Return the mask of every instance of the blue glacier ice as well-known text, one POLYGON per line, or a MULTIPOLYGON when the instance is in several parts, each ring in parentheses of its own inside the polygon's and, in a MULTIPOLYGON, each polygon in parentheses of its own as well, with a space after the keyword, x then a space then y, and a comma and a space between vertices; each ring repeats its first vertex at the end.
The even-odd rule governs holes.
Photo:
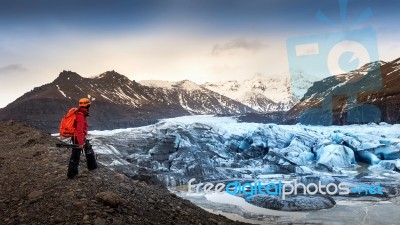
POLYGON ((317 163, 331 168, 336 167, 348 167, 357 165, 354 154, 353 150, 345 146, 336 144, 332 144, 321 147, 315 151, 316 153, 316 157, 317 163))
POLYGON ((199 116, 188 116, 177 118, 165 119, 155 124, 143 127, 124 129, 113 131, 92 131, 88 133, 93 140, 94 146, 103 164, 116 168, 133 177, 145 171, 145 176, 152 176, 168 185, 172 183, 183 184, 191 178, 199 180, 242 179, 256 178, 261 175, 282 174, 314 174, 327 172, 339 175, 348 174, 355 176, 358 172, 353 169, 364 163, 368 164, 370 169, 388 168, 395 172, 400 168, 400 161, 394 161, 390 163, 385 161, 400 159, 400 125, 377 124, 340 126, 323 126, 287 125, 248 123, 238 123, 235 118, 229 117, 199 116))

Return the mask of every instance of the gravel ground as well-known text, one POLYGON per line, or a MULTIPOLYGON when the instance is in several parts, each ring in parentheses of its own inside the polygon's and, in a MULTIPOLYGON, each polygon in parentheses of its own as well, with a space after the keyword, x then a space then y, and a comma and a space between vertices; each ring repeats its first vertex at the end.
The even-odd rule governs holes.
POLYGON ((97 225, 120 224, 245 224, 230 220, 222 216, 209 213, 186 200, 182 199, 171 193, 164 187, 151 185, 134 180, 100 165, 98 169, 90 172, 86 169, 83 160, 80 164, 80 175, 74 179, 67 179, 66 175, 69 156, 69 150, 54 147, 59 140, 32 128, 9 121, 0 123, 0 224, 93 224, 97 225))

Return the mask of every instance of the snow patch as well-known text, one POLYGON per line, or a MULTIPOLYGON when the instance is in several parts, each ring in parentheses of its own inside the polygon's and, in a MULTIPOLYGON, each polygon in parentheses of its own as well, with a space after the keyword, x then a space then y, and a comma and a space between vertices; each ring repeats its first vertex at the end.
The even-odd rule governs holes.
POLYGON ((75 87, 76 87, 82 92, 84 91, 78 86, 76 84, 75 87))
POLYGON ((178 86, 188 91, 201 90, 202 90, 200 86, 197 84, 193 82, 188 80, 183 80, 185 81, 178 82, 177 85, 178 86))
POLYGON ((293 103, 291 89, 290 81, 288 76, 284 76, 279 78, 268 77, 260 75, 256 75, 250 79, 247 79, 240 82, 236 81, 225 81, 213 83, 206 83, 200 86, 222 95, 240 102, 256 110, 267 112, 277 110, 282 104, 283 110, 288 110, 293 103))
POLYGON ((139 81, 139 82, 141 85, 153 87, 158 88, 172 89, 176 82, 167 81, 155 80, 142 80, 144 81, 139 81))
POLYGON ((65 93, 62 91, 58 85, 56 85, 57 88, 60 93, 65 97, 67 97, 65 93))

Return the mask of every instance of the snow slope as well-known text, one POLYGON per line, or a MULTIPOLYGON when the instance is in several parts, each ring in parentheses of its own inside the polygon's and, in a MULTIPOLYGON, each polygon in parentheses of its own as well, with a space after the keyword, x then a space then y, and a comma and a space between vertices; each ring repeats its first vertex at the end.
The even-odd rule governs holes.
POLYGON ((251 78, 241 81, 225 81, 213 83, 206 83, 201 86, 238 101, 260 112, 278 111, 290 109, 293 106, 294 102, 292 97, 290 80, 288 76, 270 77, 260 75, 256 75, 251 78))

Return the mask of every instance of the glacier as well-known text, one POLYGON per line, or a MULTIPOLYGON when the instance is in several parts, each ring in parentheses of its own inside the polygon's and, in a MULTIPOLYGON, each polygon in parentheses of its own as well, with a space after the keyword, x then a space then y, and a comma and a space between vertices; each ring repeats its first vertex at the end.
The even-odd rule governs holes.
MULTIPOLYGON (((392 168, 383 165, 387 162, 400 159, 400 140, 399 135, 400 125, 375 124, 340 126, 323 126, 285 125, 250 123, 238 123, 234 117, 220 117, 208 115, 201 115, 164 119, 155 124, 143 127, 123 129, 108 131, 90 131, 89 135, 100 157, 104 159, 104 163, 113 162, 118 165, 131 165, 119 169, 130 175, 134 176, 140 167, 168 186, 172 179, 174 184, 185 184, 189 178, 194 178, 204 181, 239 178, 257 178, 257 175, 268 173, 297 173, 301 171, 314 172, 322 171, 338 173, 344 173, 344 171, 357 169, 362 163, 373 167, 392 168)), ((393 167, 393 171, 398 171, 397 167, 393 167)))
MULTIPOLYGON (((227 207, 211 203, 205 198, 185 194, 185 186, 191 178, 195 178, 197 182, 225 182, 234 180, 272 182, 280 180, 287 182, 297 181, 305 184, 322 182, 322 184, 346 182, 352 187, 363 184, 374 184, 378 182, 382 185, 385 194, 381 196, 357 196, 351 193, 347 196, 333 196, 339 207, 347 208, 339 205, 348 198, 366 201, 387 201, 398 196, 400 176, 400 124, 389 125, 385 123, 377 124, 373 123, 361 125, 333 126, 286 125, 251 123, 239 123, 235 117, 222 117, 210 115, 200 115, 165 119, 160 120, 155 124, 141 127, 104 131, 90 131, 89 136, 98 155, 99 162, 132 178, 167 186, 173 191, 179 190, 180 195, 206 208, 215 206, 219 210, 231 212, 227 207)), ((331 204, 316 204, 321 198, 305 198, 300 196, 291 200, 298 203, 296 210, 316 209, 313 205, 327 206, 331 204)), ((259 207, 269 201, 275 202, 274 199, 256 197, 259 207)), ((245 213, 236 211, 236 214, 249 215, 245 213)), ((268 218, 276 217, 273 212, 268 218)), ((250 218, 258 217, 253 214, 250 218)))

